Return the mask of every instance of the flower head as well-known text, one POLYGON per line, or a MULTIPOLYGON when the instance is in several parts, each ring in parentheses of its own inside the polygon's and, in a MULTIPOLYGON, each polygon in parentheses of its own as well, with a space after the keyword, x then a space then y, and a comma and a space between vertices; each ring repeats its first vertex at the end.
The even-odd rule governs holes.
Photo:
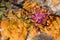
POLYGON ((47 13, 45 13, 41 11, 41 12, 37 9, 32 9, 33 13, 34 11, 34 16, 32 16, 32 20, 33 19, 35 23, 44 24, 45 21, 46 23, 47 18, 45 18, 49 16, 49 14, 47 13), (46 16, 46 14, 47 14, 47 15, 46 16))

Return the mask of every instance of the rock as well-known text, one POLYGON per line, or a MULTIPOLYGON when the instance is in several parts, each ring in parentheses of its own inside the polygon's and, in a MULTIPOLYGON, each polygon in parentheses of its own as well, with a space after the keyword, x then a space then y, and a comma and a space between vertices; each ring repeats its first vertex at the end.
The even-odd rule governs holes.
POLYGON ((44 33, 39 33, 41 34, 33 38, 36 40, 54 40, 54 38, 53 37, 48 35, 44 33))

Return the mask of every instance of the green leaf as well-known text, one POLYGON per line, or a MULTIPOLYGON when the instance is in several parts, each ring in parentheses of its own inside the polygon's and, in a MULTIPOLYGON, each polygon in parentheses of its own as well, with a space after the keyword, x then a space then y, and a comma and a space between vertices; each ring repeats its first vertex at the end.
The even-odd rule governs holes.
POLYGON ((15 13, 16 12, 12 11, 12 14, 15 15, 15 13))
POLYGON ((1 21, 4 14, 2 12, 0 15, 0 19, 1 21))
POLYGON ((0 5, 0 9, 3 5, 3 4, 1 1, 0 5))
POLYGON ((6 4, 7 9, 8 8, 12 5, 8 2, 6 4))

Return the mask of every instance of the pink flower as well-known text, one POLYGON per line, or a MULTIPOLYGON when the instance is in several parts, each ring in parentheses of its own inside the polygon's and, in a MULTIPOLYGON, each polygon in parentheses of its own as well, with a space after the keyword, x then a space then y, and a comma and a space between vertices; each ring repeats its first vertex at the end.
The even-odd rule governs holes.
POLYGON ((45 18, 45 14, 43 13, 35 13, 35 17, 32 19, 36 21, 36 22, 40 22, 41 23, 45 18))
POLYGON ((46 16, 46 13, 38 11, 38 10, 34 10, 33 8, 33 13, 35 11, 34 15, 35 16, 31 18, 33 19, 35 23, 44 24, 44 20, 48 19, 45 17, 49 15, 48 12, 46 16))

